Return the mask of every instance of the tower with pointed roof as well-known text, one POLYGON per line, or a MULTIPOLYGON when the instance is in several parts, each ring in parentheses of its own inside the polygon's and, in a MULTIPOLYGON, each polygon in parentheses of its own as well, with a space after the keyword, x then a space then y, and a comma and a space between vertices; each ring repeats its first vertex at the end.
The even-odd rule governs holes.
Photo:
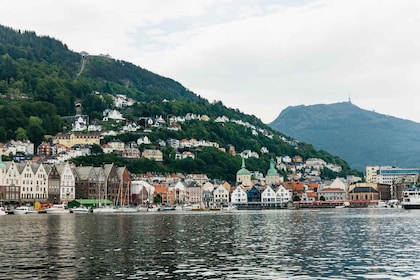
POLYGON ((275 167, 274 159, 272 158, 271 157, 270 163, 270 167, 267 172, 267 174, 265 180, 267 185, 273 185, 277 183, 282 181, 280 176, 278 172, 275 167))
POLYGON ((243 157, 242 159, 242 164, 241 168, 236 174, 236 179, 237 183, 239 183, 245 186, 250 186, 252 185, 251 178, 251 172, 245 168, 245 161, 243 157))

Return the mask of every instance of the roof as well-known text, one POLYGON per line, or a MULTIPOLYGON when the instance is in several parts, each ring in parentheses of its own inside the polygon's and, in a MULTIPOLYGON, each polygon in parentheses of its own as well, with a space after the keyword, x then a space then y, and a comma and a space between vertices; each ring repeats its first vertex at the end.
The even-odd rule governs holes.
POLYGON ((351 190, 351 193, 378 193, 378 191, 374 188, 366 186, 362 187, 355 187, 355 188, 351 190))
POLYGON ((237 175, 251 175, 251 172, 245 168, 245 162, 243 157, 242 159, 242 165, 241 169, 237 172, 237 175))
POLYGON ((100 205, 111 205, 115 204, 111 201, 109 200, 104 200, 86 199, 77 199, 79 200, 74 200, 70 202, 69 203, 69 208, 78 207, 76 206, 83 205, 87 206, 100 205))
POLYGON ((279 173, 277 171, 274 166, 274 161, 272 158, 270 161, 270 167, 267 172, 267 176, 279 176, 279 173))

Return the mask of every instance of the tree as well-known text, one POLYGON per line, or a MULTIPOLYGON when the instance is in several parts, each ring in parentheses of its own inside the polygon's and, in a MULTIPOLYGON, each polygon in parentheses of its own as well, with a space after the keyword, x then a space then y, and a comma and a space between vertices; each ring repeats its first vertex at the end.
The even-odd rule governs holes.
POLYGON ((159 193, 153 198, 153 202, 156 203, 162 203, 162 198, 160 194, 159 193))
POLYGON ((28 135, 29 139, 37 146, 38 145, 43 141, 44 137, 45 131, 42 126, 42 119, 39 119, 41 118, 34 116, 29 117, 29 122, 26 128, 28 135))
POLYGON ((21 127, 19 127, 15 132, 16 136, 16 140, 27 140, 28 138, 27 133, 25 129, 21 127))
POLYGON ((102 148, 101 146, 97 144, 93 144, 92 147, 91 151, 92 155, 99 155, 104 153, 102 148))

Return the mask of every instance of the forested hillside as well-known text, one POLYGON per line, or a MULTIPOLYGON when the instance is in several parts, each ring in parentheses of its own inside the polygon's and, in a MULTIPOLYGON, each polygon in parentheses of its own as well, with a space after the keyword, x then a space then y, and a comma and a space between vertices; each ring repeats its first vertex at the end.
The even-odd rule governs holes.
MULTIPOLYGON (((264 124, 256 117, 224 106, 222 101, 211 103, 190 91, 174 80, 160 76, 137 66, 129 62, 116 60, 109 57, 75 53, 64 44, 54 38, 37 36, 35 32, 16 30, 0 25, 0 142, 5 142, 11 139, 29 139, 37 145, 47 139, 45 135, 54 135, 60 132, 68 132, 70 128, 62 117, 76 115, 75 104, 81 104, 83 113, 89 116, 90 122, 101 123, 104 111, 114 109, 113 98, 116 94, 122 94, 136 101, 134 105, 120 110, 126 120, 140 123, 146 117, 161 116, 166 119, 172 116, 182 116, 189 113, 209 116, 212 120, 221 116, 242 121, 264 130, 273 137, 252 134, 252 130, 246 127, 229 124, 222 125, 211 122, 189 122, 183 125, 181 131, 158 130, 149 135, 153 140, 173 138, 191 138, 204 139, 217 142, 223 147, 233 145, 237 150, 250 149, 258 151, 264 146, 270 151, 259 161, 249 161, 250 167, 262 171, 267 170, 270 157, 286 155, 292 156, 299 155, 304 158, 317 157, 342 166, 344 175, 353 173, 346 162, 323 151, 317 151, 310 145, 303 143, 291 146, 291 141, 284 141, 280 138, 289 139, 264 124)), ((227 171, 231 172, 240 166, 237 158, 225 159, 231 155, 209 151, 206 157, 198 156, 198 160, 193 163, 195 172, 206 171, 211 172, 209 164, 214 163, 220 167, 211 169, 216 177, 227 171)), ((166 150, 165 164, 160 166, 149 162, 121 162, 135 171, 152 171, 179 172, 191 168, 191 164, 184 165, 186 161, 175 162, 170 159, 171 150, 166 150)), ((105 161, 120 161, 115 155, 107 156, 101 156, 81 159, 85 163, 101 163, 105 161)), ((134 141, 140 136, 137 132, 118 136, 124 141, 134 141)), ((116 124, 103 123, 104 127, 112 130, 116 124)))

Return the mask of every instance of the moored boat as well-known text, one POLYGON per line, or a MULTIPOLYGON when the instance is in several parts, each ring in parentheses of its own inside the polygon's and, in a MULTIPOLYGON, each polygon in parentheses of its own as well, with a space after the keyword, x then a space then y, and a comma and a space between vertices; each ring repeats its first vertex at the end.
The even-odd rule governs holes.
POLYGON ((34 210, 32 207, 26 206, 18 206, 20 207, 16 207, 13 211, 13 214, 19 215, 26 214, 38 214, 38 211, 34 210))
POLYGON ((200 204, 187 204, 182 207, 182 210, 187 211, 195 211, 204 210, 201 206, 200 204))
POLYGON ((82 205, 80 205, 80 206, 72 208, 69 209, 69 212, 72 213, 78 214, 79 213, 91 213, 91 209, 88 208, 82 205))
POLYGON ((112 207, 99 207, 97 208, 92 209, 92 212, 95 213, 99 214, 100 213, 104 213, 102 214, 109 213, 115 213, 119 211, 116 208, 112 207))
POLYGON ((409 186, 403 191, 402 198, 403 198, 401 204, 404 209, 420 209, 420 187, 414 184, 409 186))
POLYGON ((6 215, 7 213, 4 208, 5 207, 0 207, 0 217, 2 215, 6 215))
POLYGON ((46 213, 49 214, 58 214, 69 213, 68 208, 67 210, 64 204, 54 204, 50 207, 45 209, 46 213))
POLYGON ((171 211, 175 210, 175 207, 170 205, 165 204, 167 205, 162 205, 159 209, 159 211, 171 211))

